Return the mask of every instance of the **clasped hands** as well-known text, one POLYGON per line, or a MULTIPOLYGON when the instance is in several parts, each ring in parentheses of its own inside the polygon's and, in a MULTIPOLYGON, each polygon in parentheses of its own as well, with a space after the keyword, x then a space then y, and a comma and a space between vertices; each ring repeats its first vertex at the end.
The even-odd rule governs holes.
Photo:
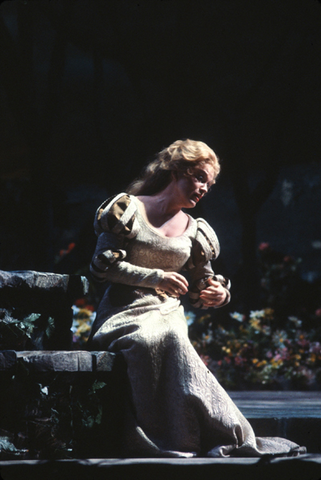
MULTIPOLYGON (((223 304, 226 298, 227 294, 221 283, 210 278, 207 281, 208 285, 205 289, 201 290, 200 294, 200 298, 202 301, 204 307, 217 307, 223 304)), ((188 289, 188 283, 185 277, 180 274, 176 272, 164 272, 164 276, 163 280, 159 283, 158 288, 168 293, 173 296, 178 297, 187 293, 188 289)))

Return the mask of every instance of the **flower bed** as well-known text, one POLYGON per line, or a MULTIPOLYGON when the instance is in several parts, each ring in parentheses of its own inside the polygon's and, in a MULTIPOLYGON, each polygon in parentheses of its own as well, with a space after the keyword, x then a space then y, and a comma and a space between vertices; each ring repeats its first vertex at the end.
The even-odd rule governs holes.
POLYGON ((225 317, 217 312, 188 320, 191 340, 201 357, 226 389, 321 389, 321 289, 320 282, 310 284, 302 280, 299 269, 300 261, 274 251, 268 243, 262 243, 258 250, 261 279, 261 296, 260 301, 262 308, 245 314, 237 312, 227 312, 225 317), (215 319, 220 315, 220 323, 215 319))
POLYGON ((210 315, 199 317, 190 328, 194 346, 203 360, 226 389, 260 389, 269 388, 282 390, 287 389, 302 389, 311 388, 315 389, 321 387, 321 345, 319 341, 320 331, 313 329, 308 332, 302 329, 302 322, 296 317, 290 316, 283 328, 279 328, 273 309, 267 308, 262 310, 250 312, 249 317, 236 312, 229 314, 235 323, 228 330, 221 325, 213 326, 210 315), (197 335, 193 332, 198 324, 204 330, 201 335, 197 335))

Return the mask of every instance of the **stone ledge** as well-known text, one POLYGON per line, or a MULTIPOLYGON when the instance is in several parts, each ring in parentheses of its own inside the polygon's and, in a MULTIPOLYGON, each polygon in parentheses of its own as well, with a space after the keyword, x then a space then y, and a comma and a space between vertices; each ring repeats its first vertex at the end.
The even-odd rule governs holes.
POLYGON ((23 324, 25 318, 32 314, 40 314, 40 319, 36 321, 33 335, 40 343, 31 339, 27 336, 23 337, 12 335, 0 335, 0 349, 31 349, 38 348, 46 350, 69 350, 72 346, 72 335, 70 329, 72 325, 72 305, 78 298, 82 298, 88 293, 89 283, 86 277, 78 275, 59 274, 48 272, 39 272, 30 270, 22 271, 6 271, 0 270, 0 317, 6 319, 5 326, 11 321, 23 324), (44 335, 49 317, 53 320, 54 327, 49 336, 44 335))
POLYGON ((242 392, 229 392, 230 397, 235 402, 246 418, 254 419, 259 418, 321 418, 321 391, 244 391, 242 392))
POLYGON ((5 350, 0 352, 0 372, 9 371, 13 369, 20 363, 33 372, 107 372, 112 371, 114 365, 116 354, 104 351, 93 351, 89 352, 85 351, 23 351, 5 350))
POLYGON ((121 459, 117 458, 85 459, 46 461, 42 460, 0 461, 0 474, 4 480, 30 480, 44 479, 49 480, 57 479, 58 474, 60 480, 70 479, 85 480, 93 479, 98 480, 106 478, 124 480, 137 477, 141 480, 164 477, 168 480, 173 479, 196 480, 200 478, 215 478, 215 480, 223 480, 227 478, 233 478, 237 480, 271 480, 271 478, 286 480, 321 480, 321 455, 303 455, 295 458, 281 458, 266 456, 259 458, 224 458, 220 459, 200 458, 185 459, 155 458, 143 458, 139 459, 127 458, 121 459))
POLYGON ((320 454, 321 450, 321 394, 317 391, 310 392, 290 391, 245 391, 243 392, 229 392, 232 399, 251 424, 255 432, 256 436, 277 436, 287 438, 301 445, 306 446, 308 452, 320 454))
POLYGON ((0 304, 6 308, 7 306, 21 307, 25 310, 31 309, 32 312, 38 312, 34 307, 46 308, 43 301, 49 301, 52 307, 60 309, 58 304, 53 303, 60 299, 66 299, 71 302, 87 294, 89 287, 89 283, 86 277, 78 275, 59 274, 48 272, 39 272, 30 270, 22 271, 4 271, 0 270, 0 304))

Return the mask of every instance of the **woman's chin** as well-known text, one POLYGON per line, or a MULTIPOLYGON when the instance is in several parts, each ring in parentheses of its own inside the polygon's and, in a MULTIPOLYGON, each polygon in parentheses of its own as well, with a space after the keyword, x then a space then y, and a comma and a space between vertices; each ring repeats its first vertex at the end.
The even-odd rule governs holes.
POLYGON ((196 206, 197 202, 195 200, 191 199, 189 199, 188 204, 184 207, 187 208, 194 208, 196 206))

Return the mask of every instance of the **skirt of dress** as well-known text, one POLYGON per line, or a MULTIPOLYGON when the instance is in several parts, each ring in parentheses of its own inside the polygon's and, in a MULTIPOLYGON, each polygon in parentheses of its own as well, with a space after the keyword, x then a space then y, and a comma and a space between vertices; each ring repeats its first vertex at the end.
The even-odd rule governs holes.
POLYGON ((219 383, 202 361, 190 342, 183 308, 177 299, 167 297, 163 299, 154 294, 138 296, 130 305, 123 307, 111 307, 107 293, 101 303, 98 314, 98 323, 91 341, 91 348, 108 350, 114 352, 121 352, 125 358, 131 393, 131 397, 126 420, 125 449, 128 456, 152 456, 175 457, 209 456, 213 457, 236 456, 261 456, 265 454, 294 455, 306 452, 305 448, 285 439, 277 437, 256 437, 251 426, 219 383))

